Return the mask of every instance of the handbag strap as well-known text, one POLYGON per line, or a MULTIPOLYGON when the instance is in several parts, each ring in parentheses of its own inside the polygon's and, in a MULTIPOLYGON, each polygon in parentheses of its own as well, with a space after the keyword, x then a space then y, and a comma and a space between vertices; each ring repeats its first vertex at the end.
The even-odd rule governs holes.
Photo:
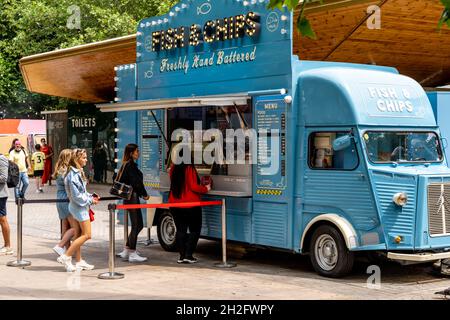
POLYGON ((121 169, 120 168, 119 173, 116 179, 115 178, 115 182, 120 182, 121 176, 122 178, 123 171, 124 171, 126 166, 128 163, 129 162, 124 162, 126 163, 122 164, 121 169))

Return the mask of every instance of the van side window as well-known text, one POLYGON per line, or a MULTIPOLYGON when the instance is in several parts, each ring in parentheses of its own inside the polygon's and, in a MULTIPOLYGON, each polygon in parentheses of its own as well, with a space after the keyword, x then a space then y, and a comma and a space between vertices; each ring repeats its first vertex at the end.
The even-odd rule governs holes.
POLYGON ((310 134, 309 139, 309 150, 308 159, 310 169, 335 170, 354 170, 358 166, 359 162, 356 146, 353 139, 350 146, 340 151, 333 150, 333 141, 338 138, 349 134, 346 132, 315 132, 310 134))

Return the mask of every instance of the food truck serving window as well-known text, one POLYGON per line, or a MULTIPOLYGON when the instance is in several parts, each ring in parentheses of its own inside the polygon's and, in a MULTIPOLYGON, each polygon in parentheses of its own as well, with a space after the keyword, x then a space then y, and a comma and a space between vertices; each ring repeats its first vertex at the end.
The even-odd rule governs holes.
POLYGON ((336 170, 353 170, 357 168, 359 164, 359 159, 356 146, 352 137, 351 141, 351 145, 347 148, 340 150, 333 150, 333 142, 337 139, 344 136, 349 135, 349 132, 315 132, 310 134, 309 139, 309 166, 311 169, 336 170))
MULTIPOLYGON (((191 149, 193 151, 206 148, 210 142, 215 141, 216 137, 211 140, 207 138, 207 130, 212 129, 220 132, 223 139, 223 163, 214 163, 196 162, 195 165, 199 173, 215 175, 251 175, 250 167, 251 155, 249 144, 249 138, 245 139, 245 143, 240 144, 236 138, 233 143, 228 143, 226 138, 229 131, 236 132, 236 130, 240 130, 244 132, 252 127, 252 110, 250 104, 240 105, 232 104, 221 106, 205 106, 168 109, 167 114, 167 136, 170 141, 170 151, 174 148, 180 140, 179 136, 175 137, 178 130, 183 129, 189 132, 193 143, 196 142, 191 149), (244 163, 240 161, 240 165, 235 161, 226 162, 229 158, 230 151, 233 151, 234 157, 244 154, 244 163), (200 138, 203 141, 198 141, 198 135, 194 138, 194 131, 199 132, 201 129, 200 138), (243 152, 239 152, 239 148, 243 148, 243 152)), ((172 151, 166 155, 166 170, 170 167, 172 151)))
POLYGON ((438 135, 433 132, 374 132, 367 131, 363 134, 363 138, 366 144, 368 154, 370 161, 377 163, 396 162, 441 162, 443 157, 438 135))

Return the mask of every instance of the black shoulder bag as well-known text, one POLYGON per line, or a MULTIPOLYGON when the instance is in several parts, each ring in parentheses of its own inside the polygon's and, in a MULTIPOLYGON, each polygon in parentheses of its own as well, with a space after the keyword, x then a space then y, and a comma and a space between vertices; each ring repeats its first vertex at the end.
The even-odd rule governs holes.
POLYGON ((126 166, 129 163, 124 163, 126 164, 123 164, 118 175, 118 176, 114 182, 112 188, 110 189, 110 193, 111 195, 119 197, 126 200, 130 200, 133 192, 133 190, 132 186, 126 184, 121 182, 120 181, 121 178, 126 166))

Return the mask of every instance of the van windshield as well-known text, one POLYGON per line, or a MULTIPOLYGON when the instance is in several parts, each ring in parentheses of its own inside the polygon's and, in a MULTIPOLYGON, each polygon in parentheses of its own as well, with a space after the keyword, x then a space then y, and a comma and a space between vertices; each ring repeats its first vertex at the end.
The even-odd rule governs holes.
POLYGON ((377 163, 398 162, 439 162, 443 160, 442 150, 440 145, 439 138, 435 132, 391 132, 369 131, 364 133, 363 138, 365 142, 370 161, 377 163))

